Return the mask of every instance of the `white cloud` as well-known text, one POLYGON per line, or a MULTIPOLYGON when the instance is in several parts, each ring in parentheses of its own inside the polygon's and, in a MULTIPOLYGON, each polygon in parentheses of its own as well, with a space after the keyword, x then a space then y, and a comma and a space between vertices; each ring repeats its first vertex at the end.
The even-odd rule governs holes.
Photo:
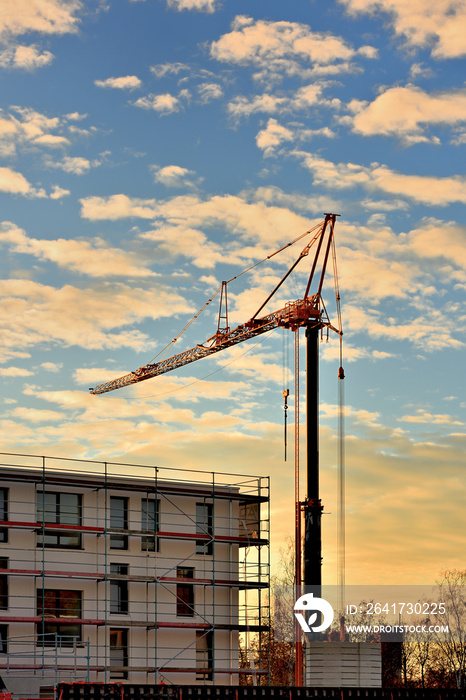
POLYGON ((314 183, 328 188, 340 190, 360 186, 370 191, 378 191, 387 194, 411 199, 429 206, 444 206, 453 202, 466 203, 466 177, 461 176, 439 177, 424 175, 407 175, 391 170, 387 166, 374 163, 367 167, 352 163, 333 163, 311 153, 295 152, 296 156, 302 159, 303 165, 313 173, 314 183))
POLYGON ((412 84, 404 87, 393 87, 386 90, 370 103, 350 103, 349 108, 355 115, 344 119, 351 124, 354 132, 367 136, 379 134, 398 136, 407 142, 415 143, 421 141, 427 141, 438 142, 438 138, 426 136, 424 132, 431 125, 450 126, 455 126, 466 122, 466 89, 445 91, 430 94, 412 84))
POLYGON ((453 265, 466 270, 466 226, 461 226, 457 224, 438 221, 434 219, 426 219, 422 225, 403 235, 402 240, 409 250, 415 253, 418 258, 433 259, 438 260, 443 258, 453 265))
POLYGON ((94 83, 97 87, 106 88, 132 90, 142 87, 142 82, 137 76, 131 75, 127 75, 129 76, 113 77, 103 80, 95 80, 94 83))
POLYGON ((178 226, 193 229, 203 227, 209 228, 220 226, 232 234, 237 242, 237 253, 247 259, 271 252, 269 248, 277 242, 285 242, 289 239, 290 231, 306 231, 309 227, 309 218, 302 217, 283 207, 267 206, 264 201, 250 203, 243 197, 230 195, 216 196, 203 200, 194 195, 184 195, 165 200, 131 198, 122 194, 105 197, 89 197, 80 200, 82 208, 82 217, 91 220, 114 220, 133 217, 151 219, 159 225, 178 226), (266 244, 267 248, 260 247, 256 249, 247 247, 258 243, 266 244))
POLYGON ((397 419, 401 422, 418 423, 422 423, 434 425, 444 424, 445 425, 464 425, 464 423, 455 419, 449 415, 445 414, 433 414, 423 409, 417 409, 415 413, 411 415, 404 415, 397 419))
POLYGON ((20 368, 11 366, 6 368, 0 368, 0 376, 11 377, 19 377, 30 376, 34 373, 24 368, 20 368))
POLYGON ((55 411, 23 407, 17 407, 10 413, 14 417, 34 423, 45 422, 54 422, 63 420, 65 416, 64 414, 55 411))
POLYGON ((103 197, 91 196, 80 200, 82 209, 81 212, 82 217, 91 220, 116 220, 124 218, 138 218, 151 219, 155 218, 157 209, 157 203, 155 199, 150 200, 144 199, 131 198, 123 194, 116 194, 109 197, 103 197))
POLYGON ((143 239, 157 242, 157 255, 159 260, 167 259, 172 260, 182 257, 190 259, 195 266, 201 268, 214 268, 216 264, 225 260, 227 256, 222 251, 222 247, 208 239, 202 231, 182 225, 176 226, 162 226, 140 235, 143 239))
POLYGON ((213 13, 217 8, 219 4, 219 0, 167 0, 168 7, 172 8, 178 11, 187 10, 194 10, 202 12, 213 13))
POLYGON ((72 346, 95 349, 130 347, 138 351, 153 347, 153 342, 142 332, 131 329, 131 324, 136 324, 146 318, 155 319, 176 314, 193 312, 193 308, 178 294, 162 284, 151 282, 150 289, 145 289, 133 284, 117 283, 101 283, 81 289, 68 285, 57 288, 22 279, 0 280, 0 314, 1 324, 0 343, 7 350, 11 349, 24 351, 37 344, 72 346))
POLYGON ((198 91, 202 103, 206 104, 210 102, 215 99, 219 99, 223 96, 223 92, 222 88, 219 84, 215 83, 203 83, 198 86, 198 91))
POLYGON ((289 142, 294 140, 294 135, 293 131, 279 124, 276 120, 271 118, 268 122, 266 128, 258 132, 256 136, 256 143, 259 149, 263 150, 265 157, 270 156, 274 154, 277 147, 278 147, 283 143, 288 141, 289 142))
MULTIPOLYGON (((364 311, 361 304, 354 306, 350 304, 345 304, 345 327, 350 333, 359 332, 366 333, 373 338, 382 338, 386 341, 401 342, 409 342, 424 351, 431 352, 464 348, 464 343, 458 339, 458 328, 454 316, 455 310, 450 303, 432 305, 426 313, 415 308, 402 319, 391 317, 387 318, 384 312, 373 308, 364 311)), ((411 275, 412 279, 404 281, 404 290, 399 290, 395 287, 390 288, 390 280, 382 281, 389 266, 388 260, 383 269, 379 266, 378 276, 374 273, 371 279, 375 283, 380 279, 382 291, 385 296, 407 297, 411 289, 411 299, 414 294, 418 294, 423 283, 418 279, 417 285, 408 264, 403 272, 399 263, 393 271, 392 283, 403 282, 403 274, 411 275)), ((353 278, 353 291, 359 288, 360 299, 377 299, 380 289, 370 287, 370 282, 361 278, 360 282, 353 278)), ((362 269, 361 276, 366 272, 362 269)))
POLYGON ((340 0, 352 14, 363 13, 374 14, 379 12, 388 14, 389 19, 396 33, 404 37, 407 44, 418 47, 432 46, 432 56, 439 59, 459 57, 466 54, 466 35, 464 29, 466 21, 466 6, 463 0, 413 0, 407 4, 404 0, 340 0))
POLYGON ((174 74, 175 75, 182 71, 189 71, 190 69, 188 65, 177 62, 179 63, 174 63, 156 64, 150 68, 151 72, 158 78, 162 78, 168 75, 174 74))
POLYGON ((197 183, 193 181, 193 176, 196 176, 196 172, 180 166, 172 165, 163 167, 155 165, 151 165, 150 168, 154 176, 154 180, 168 187, 173 187, 177 188, 184 187, 195 187, 197 183))
POLYGON ((143 264, 137 265, 136 257, 125 251, 107 246, 103 240, 99 239, 81 241, 73 239, 58 239, 50 240, 29 238, 25 232, 12 224, 4 223, 0 235, 0 243, 5 243, 10 246, 10 250, 16 253, 33 255, 41 260, 48 260, 64 268, 93 277, 111 277, 115 276, 128 277, 147 277, 155 274, 143 264))
POLYGON ((70 145, 70 135, 88 135, 87 131, 78 130, 72 123, 79 119, 84 119, 86 115, 80 115, 76 113, 58 117, 49 117, 31 108, 15 106, 8 111, 0 110, 0 153, 4 156, 15 156, 20 149, 27 148, 60 148, 70 145))
POLYGON ((24 46, 26 45, 12 45, 0 52, 0 68, 20 69, 30 71, 43 67, 49 64, 53 61, 54 57, 52 53, 48 51, 43 51, 36 45, 24 46))
POLYGON ((140 108, 148 110, 153 110, 163 115, 181 111, 182 105, 181 100, 169 93, 164 94, 150 94, 135 101, 133 105, 140 108))
POLYGON ((54 373, 58 373, 62 368, 63 367, 63 363, 50 362, 43 362, 45 363, 41 363, 40 367, 46 371, 54 373))
POLYGON ((33 32, 45 34, 56 34, 61 35, 77 31, 79 22, 77 15, 83 8, 83 3, 78 0, 69 0, 65 3, 60 0, 15 0, 3 4, 0 20, 0 35, 13 36, 33 32))
MULTIPOLYGON (((293 22, 260 20, 256 21, 249 17, 237 16, 232 25, 232 31, 211 44, 211 54, 213 58, 223 62, 244 65, 253 65, 257 71, 255 77, 261 79, 278 79, 284 75, 306 77, 317 74, 321 75, 325 73, 346 72, 353 69, 350 63, 358 54, 345 40, 330 33, 313 32, 308 25, 293 22)), ((360 51, 361 55, 367 58, 375 57, 376 53, 372 47, 363 47, 360 51)))
POLYGON ((324 107, 338 110, 341 105, 340 101, 337 99, 330 100, 323 97, 323 90, 328 84, 324 82, 310 84, 300 88, 289 97, 274 95, 270 93, 266 93, 249 98, 242 96, 237 96, 229 102, 227 108, 228 112, 233 118, 238 119, 242 117, 249 117, 252 113, 283 114, 309 110, 310 107, 324 107))
POLYGON ((336 135, 327 127, 313 130, 305 128, 301 125, 292 124, 288 126, 284 126, 278 123, 276 119, 270 118, 265 128, 258 132, 256 136, 256 144, 259 149, 263 150, 265 157, 275 155, 276 149, 286 142, 301 141, 306 141, 310 140, 316 136, 323 136, 328 138, 332 138, 336 135))
POLYGON ((66 156, 60 161, 52 161, 49 157, 45 161, 46 166, 60 169, 68 173, 78 175, 82 175, 86 173, 91 169, 101 165, 101 161, 95 159, 91 161, 83 157, 72 157, 66 156))
POLYGON ((70 195, 70 191, 59 187, 60 186, 54 185, 52 189, 52 191, 50 195, 49 194, 50 199, 60 199, 66 196, 70 195))
POLYGON ((421 78, 433 78, 434 74, 431 68, 426 67, 421 63, 415 63, 411 65, 410 72, 410 77, 414 79, 421 78))
POLYGON ((37 197, 46 197, 45 192, 41 189, 37 189, 32 186, 22 174, 5 167, 0 167, 0 191, 12 194, 19 194, 24 196, 37 197))

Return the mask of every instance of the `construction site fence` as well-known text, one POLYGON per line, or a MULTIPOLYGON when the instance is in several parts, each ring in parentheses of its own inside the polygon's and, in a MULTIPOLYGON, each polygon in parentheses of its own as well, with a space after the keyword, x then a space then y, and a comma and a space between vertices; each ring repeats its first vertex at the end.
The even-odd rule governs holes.
POLYGON ((265 700, 299 700, 303 699, 324 700, 354 700, 358 699, 377 700, 464 700, 466 691, 458 689, 394 688, 310 688, 287 687, 231 686, 148 685, 109 683, 59 683, 56 689, 56 700, 214 700, 247 700, 254 698, 265 700))

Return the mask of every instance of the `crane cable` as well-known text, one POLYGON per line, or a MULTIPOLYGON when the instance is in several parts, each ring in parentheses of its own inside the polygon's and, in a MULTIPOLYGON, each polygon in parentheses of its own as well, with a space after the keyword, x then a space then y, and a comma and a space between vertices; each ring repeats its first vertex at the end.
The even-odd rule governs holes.
POLYGON ((343 615, 345 600, 345 587, 346 551, 345 494, 346 490, 345 485, 345 431, 344 420, 345 414, 344 381, 345 375, 343 367, 343 336, 341 314, 340 294, 337 267, 335 243, 332 236, 332 257, 338 322, 339 340, 339 354, 340 364, 338 372, 338 481, 337 489, 338 493, 337 504, 338 519, 337 526, 337 566, 338 600, 339 609, 343 615))

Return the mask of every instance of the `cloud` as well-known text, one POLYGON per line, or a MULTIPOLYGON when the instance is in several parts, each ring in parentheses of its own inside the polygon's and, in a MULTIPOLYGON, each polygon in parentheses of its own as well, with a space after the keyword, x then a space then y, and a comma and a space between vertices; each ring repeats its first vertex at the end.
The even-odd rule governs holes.
MULTIPOLYGON (((345 40, 330 33, 313 32, 308 25, 293 22, 260 20, 256 21, 247 16, 237 16, 232 24, 232 30, 210 45, 211 56, 221 62, 243 65, 252 65, 257 71, 254 78, 279 80, 283 75, 304 77, 310 77, 316 74, 346 72, 352 69, 350 62, 359 54, 345 40)), ((359 51, 362 56, 369 58, 376 56, 376 50, 371 47, 364 47, 359 51)))
POLYGON ((59 266, 91 277, 147 277, 155 274, 143 264, 137 265, 136 256, 117 248, 111 248, 101 239, 97 238, 92 240, 58 239, 50 240, 29 238, 24 230, 18 228, 7 222, 2 225, 0 235, 0 243, 8 244, 12 252, 20 254, 28 254, 43 260, 47 260, 53 262, 59 266))
POLYGON ((350 103, 349 108, 354 112, 354 116, 345 118, 347 122, 351 124, 354 132, 365 136, 380 135, 386 135, 397 136, 408 143, 414 143, 424 141, 438 142, 438 138, 434 136, 430 137, 425 135, 426 129, 433 125, 442 126, 456 126, 466 122, 466 89, 444 91, 430 94, 412 84, 404 87, 393 87, 386 90, 370 103, 350 103))
POLYGON ((310 107, 325 107, 339 110, 341 105, 338 99, 329 100, 323 97, 323 90, 328 84, 324 82, 320 82, 305 86, 300 88, 289 97, 283 96, 279 96, 267 93, 249 98, 242 96, 237 96, 228 103, 227 108, 229 115, 237 120, 242 117, 248 117, 252 114, 256 113, 277 114, 287 114, 299 111, 308 111, 310 107))
POLYGON ((45 422, 54 422, 62 420, 65 417, 63 413, 49 410, 23 407, 17 407, 10 413, 14 417, 34 423, 45 422))
POLYGON ((170 113, 178 112, 183 108, 180 99, 169 93, 163 94, 150 94, 135 101, 132 105, 143 109, 156 111, 161 115, 172 114, 170 113))
POLYGON ((188 71, 191 69, 187 64, 179 63, 171 63, 157 64, 150 67, 151 72, 158 78, 162 78, 168 75, 174 74, 175 75, 182 71, 188 71))
POLYGON ((196 172, 180 166, 172 165, 163 167, 155 165, 150 166, 150 168, 153 173, 154 180, 168 187, 173 187, 177 188, 184 187, 195 187, 196 185, 192 176, 196 176, 196 172))
POLYGON ((341 207, 340 203, 326 194, 322 196, 309 196, 301 194, 290 194, 275 186, 257 188, 249 194, 254 201, 262 201, 268 205, 272 204, 295 211, 311 212, 320 215, 322 211, 329 209, 332 211, 338 211, 341 207))
POLYGON ((131 324, 136 324, 147 318, 154 319, 194 311, 184 298, 163 284, 151 281, 150 289, 124 283, 103 283, 81 289, 68 284, 57 288, 22 279, 0 280, 0 294, 1 344, 4 348, 24 351, 30 347, 45 343, 52 347, 58 345, 62 347, 73 346, 94 349, 130 347, 138 351, 154 346, 144 333, 131 328, 131 324))
POLYGON ((113 77, 103 80, 95 80, 94 83, 97 87, 106 88, 132 90, 142 87, 142 82, 137 76, 131 75, 126 76, 118 77, 113 77))
POLYGON ((417 0, 407 3, 402 0, 340 0, 352 14, 363 13, 370 14, 387 13, 396 34, 403 36, 407 44, 416 47, 432 47, 432 57, 440 59, 459 57, 466 54, 466 36, 464 30, 466 19, 466 7, 463 0, 417 0))
POLYGON ((155 218, 157 207, 156 200, 152 200, 131 198, 123 194, 118 194, 107 197, 103 197, 91 196, 80 200, 82 209, 81 212, 82 217, 91 220, 117 220, 123 218, 139 218, 150 219, 155 218))
POLYGON ((213 13, 217 8, 219 4, 219 0, 167 0, 168 7, 172 8, 178 11, 187 10, 192 10, 209 13, 213 13))
POLYGON ((443 258, 455 266, 466 270, 466 226, 462 226, 458 224, 442 222, 434 219, 426 219, 422 225, 412 230, 402 238, 407 248, 419 258, 438 260, 443 258))
POLYGON ((36 45, 24 46, 26 45, 12 45, 0 52, 0 67, 12 69, 20 69, 28 71, 33 71, 49 64, 53 61, 54 57, 52 53, 48 51, 43 51, 36 45))
MULTIPOLYGON (((412 307, 404 320, 399 320, 392 317, 387 318, 384 312, 375 308, 363 309, 360 305, 356 307, 350 304, 345 304, 345 328, 350 328, 350 334, 359 332, 366 333, 373 338, 382 338, 386 341, 393 341, 398 343, 407 341, 413 345, 427 352, 437 352, 443 350, 461 350, 465 343, 458 339, 459 332, 454 316, 456 310, 451 303, 439 304, 432 311, 424 312, 412 307)), ((392 289, 391 295, 387 279, 387 285, 382 286, 383 296, 388 296, 411 298, 407 293, 408 286, 414 291, 419 291, 420 280, 416 286, 414 279, 405 284, 405 291, 392 289)), ((371 288, 368 280, 367 289, 365 295, 361 285, 358 292, 361 299, 367 298, 370 294, 372 299, 376 299, 381 290, 371 288)), ((358 284, 355 279, 352 288, 353 293, 357 290, 358 284)), ((401 281, 402 275, 398 265, 398 274, 393 273, 401 281)), ((405 268, 409 275, 409 265, 405 268)), ((379 280, 383 274, 379 270, 379 280)), ((372 279, 377 282, 375 274, 372 279)), ((386 269, 382 272, 385 276, 386 269)))
POLYGON ((259 149, 263 150, 265 157, 273 155, 275 152, 276 148, 285 142, 289 142, 294 140, 294 135, 293 131, 279 124, 276 120, 271 118, 268 122, 266 128, 260 131, 256 136, 256 143, 259 149))
POLYGON ((0 191, 11 194, 17 194, 25 196, 42 198, 46 196, 45 192, 41 189, 37 189, 32 186, 22 174, 5 167, 0 167, 0 191))
POLYGON ((32 32, 44 34, 56 34, 60 35, 77 32, 80 19, 76 15, 84 8, 83 3, 78 0, 69 0, 65 3, 60 0, 16 0, 3 6, 0 18, 0 35, 7 36, 14 36, 32 32))
POLYGON ((102 161, 95 159, 91 161, 83 157, 72 157, 66 156, 60 161, 53 161, 49 158, 45 159, 45 166, 60 169, 70 174, 81 175, 85 174, 92 168, 100 166, 102 161))
POLYGON ((54 185, 52 189, 52 191, 50 195, 49 194, 50 199, 60 199, 66 196, 70 195, 70 191, 59 187, 60 186, 54 185))
POLYGON ((222 251, 222 247, 216 243, 208 240, 207 236, 202 231, 184 226, 162 226, 140 235, 142 239, 157 242, 157 252, 158 260, 175 260, 180 257, 188 258, 197 268, 214 268, 217 263, 225 261, 226 255, 222 251))
POLYGON ((411 415, 405 415, 398 418, 397 420, 401 422, 416 423, 434 425, 464 425, 464 423, 453 418, 449 415, 445 414, 433 414, 423 409, 417 409, 415 413, 411 415))
POLYGON ((30 376, 34 373, 24 368, 20 368, 11 366, 6 368, 0 368, 0 376, 11 377, 21 377, 30 376))
POLYGON ((327 127, 313 130, 305 128, 301 125, 293 124, 285 127, 277 122, 277 120, 270 118, 265 128, 258 132, 256 136, 256 144, 263 152, 265 157, 274 156, 277 150, 283 143, 297 141, 306 141, 310 140, 316 136, 323 136, 327 138, 332 138, 336 135, 327 127))
POLYGON ((369 166, 363 166, 352 163, 335 163, 310 153, 296 151, 294 155, 302 159, 303 165, 312 173, 315 184, 334 190, 343 190, 360 186, 371 192, 382 192, 388 195, 407 198, 428 206, 443 206, 455 202, 466 203, 466 176, 437 177, 425 175, 407 175, 391 170, 387 166, 374 163, 369 166))
POLYGON ((46 371, 54 373, 58 373, 62 368, 63 367, 63 363, 48 362, 43 362, 45 363, 41 363, 40 367, 46 371))
POLYGON ((42 114, 31 108, 15 106, 8 111, 0 110, 0 154, 4 156, 15 156, 19 150, 34 148, 62 148, 70 145, 70 136, 86 134, 89 132, 76 129, 74 122, 85 118, 86 115, 70 114, 59 117, 52 117, 42 114))
POLYGON ((223 92, 222 88, 219 84, 215 83, 202 83, 197 87, 201 102, 205 105, 215 99, 219 99, 223 96, 223 92))
MULTIPOLYGON (((105 197, 89 197, 81 199, 82 217, 91 220, 115 220, 125 218, 136 218, 151 219, 160 226, 181 227, 193 229, 221 227, 233 235, 238 259, 248 260, 271 252, 269 248, 279 242, 285 242, 289 239, 290 231, 306 231, 309 227, 309 219, 298 215, 284 207, 268 206, 264 201, 248 202, 244 197, 231 195, 213 196, 205 200, 195 195, 184 195, 165 200, 131 198, 122 194, 105 197), (262 245, 257 249, 247 247, 258 243, 262 245), (268 246, 264 250, 263 243, 268 246)), ((231 251, 227 251, 226 255, 231 255, 231 251)))
POLYGON ((410 77, 414 79, 419 78, 430 78, 434 77, 434 73, 431 68, 426 67, 421 63, 413 63, 410 68, 410 77))

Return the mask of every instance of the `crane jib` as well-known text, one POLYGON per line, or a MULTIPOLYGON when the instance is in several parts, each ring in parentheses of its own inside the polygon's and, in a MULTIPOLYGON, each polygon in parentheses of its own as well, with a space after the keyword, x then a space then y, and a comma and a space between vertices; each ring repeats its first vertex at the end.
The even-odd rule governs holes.
POLYGON ((210 346, 199 345, 160 362, 146 365, 128 374, 109 382, 103 383, 92 389, 90 393, 97 395, 130 385, 158 376, 195 361, 211 355, 249 339, 262 334, 280 326, 293 330, 313 322, 318 323, 322 320, 316 297, 310 298, 289 303, 282 309, 259 319, 253 319, 226 333, 220 332, 205 342, 211 342, 210 346))

